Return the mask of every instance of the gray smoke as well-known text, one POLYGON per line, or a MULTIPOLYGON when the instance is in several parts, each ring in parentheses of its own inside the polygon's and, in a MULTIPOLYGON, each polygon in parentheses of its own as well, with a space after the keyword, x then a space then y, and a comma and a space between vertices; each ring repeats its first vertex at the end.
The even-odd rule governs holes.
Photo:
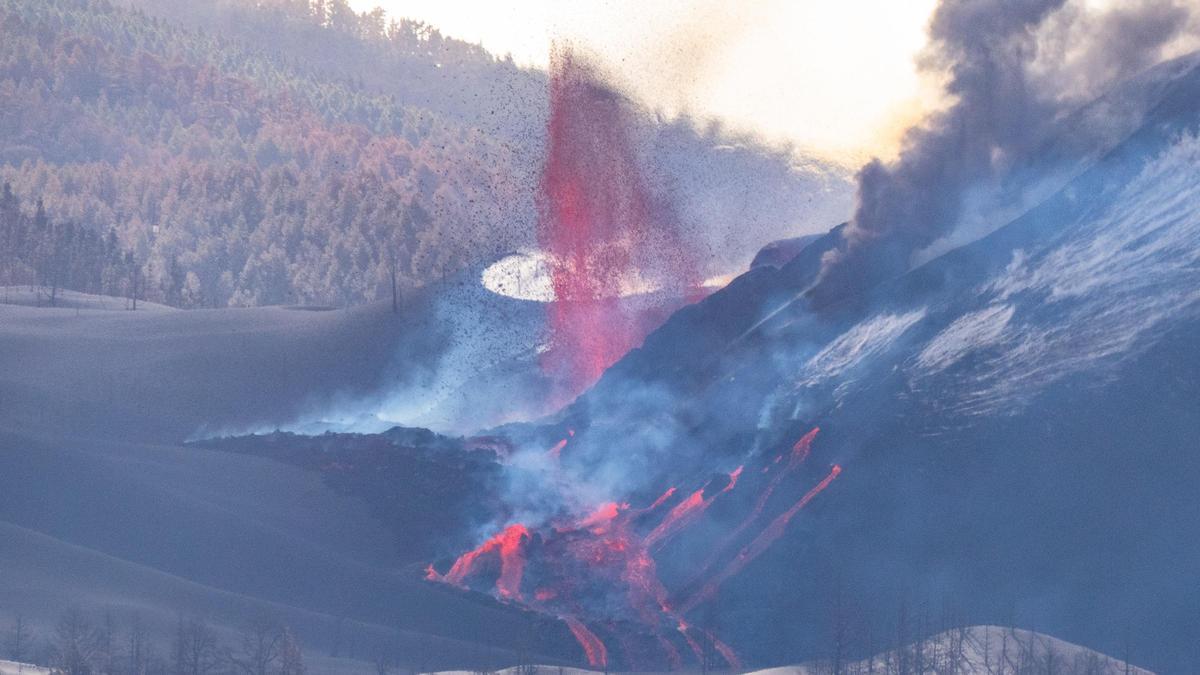
POLYGON ((1013 188, 1005 182, 1019 168, 1026 173, 1037 165, 1037 154, 1063 115, 1111 84, 1162 59, 1166 47, 1181 34, 1192 29, 1191 11, 1177 0, 1140 0, 1100 14, 1061 0, 941 0, 929 26, 930 44, 919 65, 927 72, 946 74, 945 92, 952 104, 906 132, 898 159, 888 164, 876 158, 863 167, 858 174, 858 205, 839 247, 826 255, 820 276, 808 296, 820 308, 906 270, 915 253, 947 235, 960 222, 967 194, 981 189, 1000 193, 1013 188))
POLYGON ((1039 54, 1031 68, 1041 90, 1054 93, 1061 104, 1070 105, 1100 96, 1113 84, 1147 69, 1163 58, 1178 55, 1180 48, 1200 48, 1194 41, 1175 46, 1181 36, 1196 36, 1198 16, 1176 0, 1128 0, 1104 13, 1095 13, 1069 4, 1047 19, 1046 25, 1040 32, 1039 54))

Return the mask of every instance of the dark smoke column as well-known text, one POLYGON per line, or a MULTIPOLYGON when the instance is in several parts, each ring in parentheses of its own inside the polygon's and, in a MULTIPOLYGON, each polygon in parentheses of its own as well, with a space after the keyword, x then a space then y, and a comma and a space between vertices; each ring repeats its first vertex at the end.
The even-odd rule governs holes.
POLYGON ((956 102, 949 108, 907 131, 900 158, 889 166, 876 159, 860 169, 858 207, 844 234, 843 246, 827 255, 821 276, 809 295, 819 307, 849 296, 906 270, 911 254, 946 234, 957 223, 966 190, 999 177, 1034 151, 1054 113, 1030 80, 1026 69, 1036 53, 1034 30, 1064 4, 1065 0, 942 0, 929 23, 930 48, 924 66, 950 73, 946 92, 956 102))
POLYGON ((600 81, 595 70, 566 48, 556 48, 551 58, 550 107, 547 154, 539 194, 538 241, 548 258, 555 297, 547 313, 552 346, 543 359, 543 368, 561 384, 565 395, 575 395, 594 382, 602 372, 645 336, 645 319, 623 298, 643 283, 679 296, 696 287, 694 268, 678 235, 678 223, 672 209, 652 194, 637 158, 634 136, 636 119, 627 99, 600 81))
MULTIPOLYGON (((998 196, 1001 202, 1020 203, 1021 175, 1038 176, 1048 158, 1039 155, 1048 139, 1062 131, 1055 122, 1085 101, 1063 96, 1063 90, 1104 91, 1120 79, 1162 60, 1164 46, 1189 27, 1192 10, 1184 0, 1131 0, 1096 16, 1071 8, 1068 0, 941 0, 929 25, 930 44, 921 64, 925 69, 948 76, 945 93, 953 104, 907 131, 899 159, 889 164, 874 159, 859 171, 858 207, 839 247, 827 254, 819 279, 808 295, 815 307, 826 307, 907 270, 913 254, 951 232, 959 224, 968 192, 979 188, 998 196), (1038 78, 1039 34, 1044 44, 1072 44, 1073 51, 1087 55, 1080 65, 1067 62, 1068 52, 1044 54, 1038 78)), ((1076 152, 1087 152, 1087 142, 1076 152)))

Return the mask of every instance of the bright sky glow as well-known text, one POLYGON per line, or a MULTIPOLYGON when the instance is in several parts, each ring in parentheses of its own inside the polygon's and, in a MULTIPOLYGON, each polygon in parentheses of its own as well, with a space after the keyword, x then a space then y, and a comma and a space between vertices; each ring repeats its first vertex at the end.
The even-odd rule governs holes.
POLYGON ((852 163, 872 154, 893 152, 899 133, 936 99, 931 88, 918 75, 913 60, 925 43, 925 27, 936 0, 580 0, 351 0, 360 12, 381 5, 390 15, 416 18, 438 27, 445 35, 480 44, 497 55, 510 54, 520 64, 545 68, 552 41, 565 39, 599 57, 606 69, 635 96, 671 115, 685 110, 699 117, 719 119, 732 128, 852 163))

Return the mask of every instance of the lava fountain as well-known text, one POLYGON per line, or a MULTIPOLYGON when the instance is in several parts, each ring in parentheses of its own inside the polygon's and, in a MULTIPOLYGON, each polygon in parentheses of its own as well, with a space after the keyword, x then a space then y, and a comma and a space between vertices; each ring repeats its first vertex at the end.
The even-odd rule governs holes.
POLYGON ((547 150, 538 197, 538 242, 548 258, 554 297, 547 310, 550 346, 543 359, 543 368, 561 384, 567 395, 575 395, 594 382, 604 370, 637 344, 652 327, 645 324, 654 317, 633 309, 621 298, 652 290, 664 299, 674 299, 674 306, 662 308, 659 321, 684 302, 699 298, 698 269, 679 232, 679 222, 668 202, 654 193, 638 159, 635 139, 636 117, 626 98, 602 82, 596 71, 568 48, 559 48, 552 52, 547 150))

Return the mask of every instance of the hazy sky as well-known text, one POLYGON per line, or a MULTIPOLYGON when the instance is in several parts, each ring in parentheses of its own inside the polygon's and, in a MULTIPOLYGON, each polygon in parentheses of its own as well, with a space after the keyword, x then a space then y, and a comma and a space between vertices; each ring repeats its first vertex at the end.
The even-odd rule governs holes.
POLYGON ((563 38, 600 57, 610 73, 636 96, 669 113, 687 109, 694 114, 720 118, 733 127, 824 154, 855 161, 870 153, 889 152, 904 125, 916 118, 931 89, 918 78, 912 59, 925 43, 925 25, 936 0, 504 0, 350 0, 358 11, 381 6, 391 14, 419 19, 438 27, 444 34, 479 44, 499 55, 509 53, 520 64, 545 67, 552 41, 563 38))

